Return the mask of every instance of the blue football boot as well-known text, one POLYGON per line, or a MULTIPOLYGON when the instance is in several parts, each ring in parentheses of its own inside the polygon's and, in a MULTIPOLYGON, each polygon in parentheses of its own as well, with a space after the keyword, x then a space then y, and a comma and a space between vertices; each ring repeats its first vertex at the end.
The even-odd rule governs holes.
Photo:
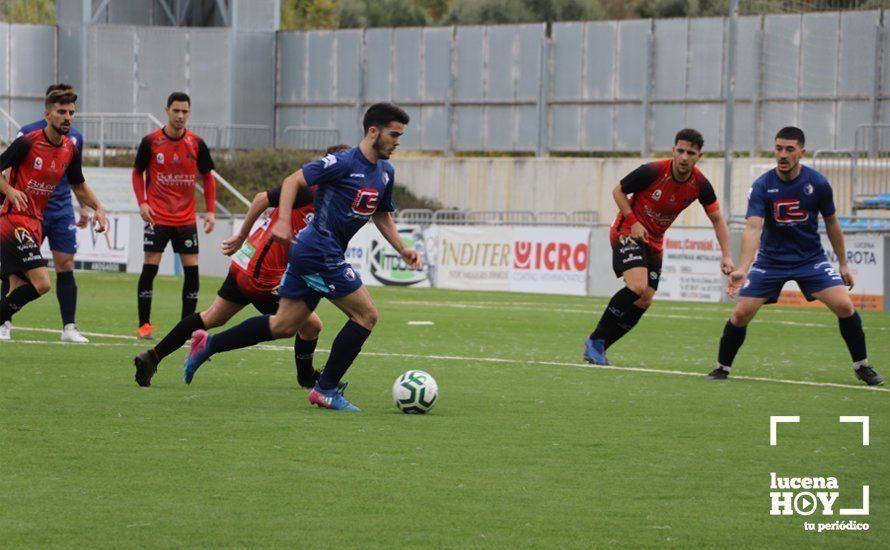
POLYGON ((205 361, 209 361, 210 356, 208 343, 211 337, 205 330, 198 330, 193 332, 188 355, 184 367, 184 379, 186 384, 190 384, 197 370, 205 361))
POLYGON ((310 403, 316 405, 321 408, 325 408, 335 410, 360 411, 361 409, 351 404, 343 395, 343 389, 337 388, 329 390, 323 390, 316 384, 309 394, 308 398, 310 403))
POLYGON ((585 340, 585 346, 584 359, 588 362, 597 365, 611 365, 606 357, 604 341, 600 339, 596 339, 594 340, 589 338, 585 340))

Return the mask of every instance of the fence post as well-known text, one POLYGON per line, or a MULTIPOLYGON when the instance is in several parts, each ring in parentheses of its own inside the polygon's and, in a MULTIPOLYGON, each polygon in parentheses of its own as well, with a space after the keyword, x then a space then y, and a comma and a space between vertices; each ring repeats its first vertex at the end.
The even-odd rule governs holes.
POLYGON ((100 149, 99 166, 104 168, 104 160, 106 147, 105 142, 105 119, 104 115, 99 117, 100 125, 100 133, 99 137, 100 145, 100 149))
POLYGON ((449 48, 448 88, 445 100, 446 134, 445 157, 452 157, 454 153, 455 133, 454 135, 456 124, 455 115, 455 111, 453 103, 456 87, 457 58, 456 51, 457 27, 451 26, 452 33, 449 48))
POLYGON ((649 19, 650 24, 649 31, 647 35, 646 54, 646 66, 644 88, 642 101, 643 121, 643 132, 641 138, 641 157, 647 157, 651 154, 650 139, 652 128, 651 105, 651 100, 654 78, 654 50, 655 44, 654 33, 655 19, 649 19))
POLYGON ((738 9, 738 0, 730 0, 729 22, 726 80, 726 93, 724 139, 724 201, 726 216, 732 218, 732 175, 734 131, 734 92, 736 72, 736 44, 738 9))
POLYGON ((538 134, 536 152, 537 157, 549 156, 549 83, 552 77, 552 64, 550 63, 551 47, 551 38, 547 36, 548 29, 545 33, 541 40, 540 51, 539 67, 540 79, 538 97, 538 134))

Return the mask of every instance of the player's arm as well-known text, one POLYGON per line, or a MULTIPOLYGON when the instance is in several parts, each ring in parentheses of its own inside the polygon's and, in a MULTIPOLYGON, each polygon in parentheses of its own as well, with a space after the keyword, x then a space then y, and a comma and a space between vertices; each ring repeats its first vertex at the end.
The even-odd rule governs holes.
POLYGON ((31 142, 21 135, 0 155, 0 190, 12 203, 14 210, 23 211, 27 209, 29 199, 25 193, 12 187, 3 174, 11 167, 20 165, 29 153, 31 146, 31 142))
POLYGON ((631 237, 644 241, 648 241, 648 232, 635 216, 628 195, 641 192, 651 185, 657 176, 653 168, 648 164, 644 164, 625 176, 613 190, 612 195, 621 213, 631 228, 631 237))
POLYGON ((706 178, 702 178, 699 183, 699 201, 703 206, 708 217, 714 228, 715 234, 722 253, 721 270, 724 274, 728 275, 735 270, 730 243, 729 229, 725 220, 721 213, 719 203, 712 186, 706 178))
POLYGON ((237 251, 248 237, 250 232, 254 224, 270 205, 268 192, 264 191, 256 194, 251 204, 244 220, 238 232, 234 235, 223 241, 221 245, 221 250, 223 254, 230 255, 237 251))
POLYGON ((854 285, 854 280, 847 261, 843 232, 836 214, 832 214, 828 216, 823 216, 827 235, 839 263, 839 272, 845 285, 851 290, 854 285))
POLYGON ((284 243, 290 242, 292 233, 291 222, 291 215, 296 198, 300 188, 306 187, 308 185, 303 173, 302 168, 286 177, 283 181, 281 187, 281 193, 279 201, 279 217, 271 231, 272 239, 277 242, 284 243))
POLYGON ((215 178, 213 172, 215 167, 208 148, 203 140, 199 140, 197 162, 198 171, 202 174, 202 183, 204 191, 205 206, 204 227, 205 233, 208 234, 215 228, 215 207, 217 191, 215 178))
POLYGON ((140 143, 137 153, 132 174, 132 184, 139 209, 140 214, 143 220, 153 226, 154 225, 153 212, 147 201, 148 199, 148 182, 143 174, 148 168, 151 158, 151 139, 146 135, 140 143))
POLYGON ((377 211, 372 216, 372 220, 380 232, 410 268, 418 270, 422 268, 422 263, 420 255, 415 249, 407 246, 400 236, 396 225, 390 211, 377 211))
POLYGON ((739 265, 736 270, 731 273, 727 291, 730 296, 735 296, 740 289, 754 260, 758 247, 763 225, 763 218, 759 216, 749 216, 746 222, 746 226, 743 232, 741 252, 739 265))
POLYGON ((79 203, 88 207, 95 211, 95 228, 98 233, 104 232, 107 226, 106 211, 103 205, 95 195, 90 187, 86 183, 83 176, 81 166, 81 157, 78 151, 72 158, 70 163, 66 171, 66 175, 74 193, 79 203))

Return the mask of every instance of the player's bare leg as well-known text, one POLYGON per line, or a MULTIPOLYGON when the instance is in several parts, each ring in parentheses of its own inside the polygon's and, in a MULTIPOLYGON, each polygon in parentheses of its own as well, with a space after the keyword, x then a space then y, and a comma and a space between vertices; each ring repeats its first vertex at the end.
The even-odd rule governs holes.
POLYGON ((194 314, 198 300, 200 282, 198 266, 199 262, 199 254, 180 254, 180 259, 183 267, 184 277, 182 291, 182 302, 181 319, 194 314))
POLYGON ((152 332, 156 327, 152 326, 150 320, 151 309, 153 294, 153 281, 158 272, 160 262, 162 258, 163 252, 145 252, 143 267, 139 280, 137 294, 139 321, 139 328, 137 334, 137 338, 142 339, 153 339, 152 332))
POLYGON ((21 310, 28 303, 36 299, 50 290, 51 284, 47 269, 39 266, 24 273, 24 278, 15 274, 9 274, 10 289, 8 294, 0 299, 0 339, 8 341, 11 337, 10 330, 11 320, 14 314, 21 310))
POLYGON ((723 334, 720 340, 718 354, 718 363, 716 368, 706 376, 711 380, 724 380, 728 378, 735 356, 745 341, 747 326, 756 315, 759 310, 766 302, 766 298, 740 297, 729 320, 725 323, 723 334))
POLYGON ((812 294, 815 298, 827 306, 838 318, 840 332, 846 344, 853 363, 854 372, 859 379, 869 385, 883 385, 885 379, 868 364, 865 334, 862 327, 861 318, 855 308, 845 287, 839 285, 829 287, 812 294))
POLYGON ((63 327, 61 337, 61 341, 77 343, 89 343, 88 339, 81 334, 75 322, 77 295, 77 288, 74 276, 74 254, 53 250, 52 255, 57 277, 56 292, 61 314, 63 327))
POLYGON ((594 364, 609 365, 608 360, 605 355, 605 351, 634 327, 651 304, 656 290, 649 286, 649 269, 644 266, 628 268, 622 274, 626 286, 617 292, 611 299, 604 311, 596 328, 585 342, 584 360, 594 364))

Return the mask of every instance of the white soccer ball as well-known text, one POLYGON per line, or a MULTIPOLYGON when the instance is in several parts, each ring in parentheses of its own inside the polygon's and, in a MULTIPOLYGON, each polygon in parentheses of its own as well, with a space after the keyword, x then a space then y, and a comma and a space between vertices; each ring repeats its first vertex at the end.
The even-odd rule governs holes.
POLYGON ((395 404, 402 412, 422 414, 430 410, 438 400, 438 386, 434 378, 426 372, 419 370, 409 370, 397 378, 392 387, 392 394, 395 404))

